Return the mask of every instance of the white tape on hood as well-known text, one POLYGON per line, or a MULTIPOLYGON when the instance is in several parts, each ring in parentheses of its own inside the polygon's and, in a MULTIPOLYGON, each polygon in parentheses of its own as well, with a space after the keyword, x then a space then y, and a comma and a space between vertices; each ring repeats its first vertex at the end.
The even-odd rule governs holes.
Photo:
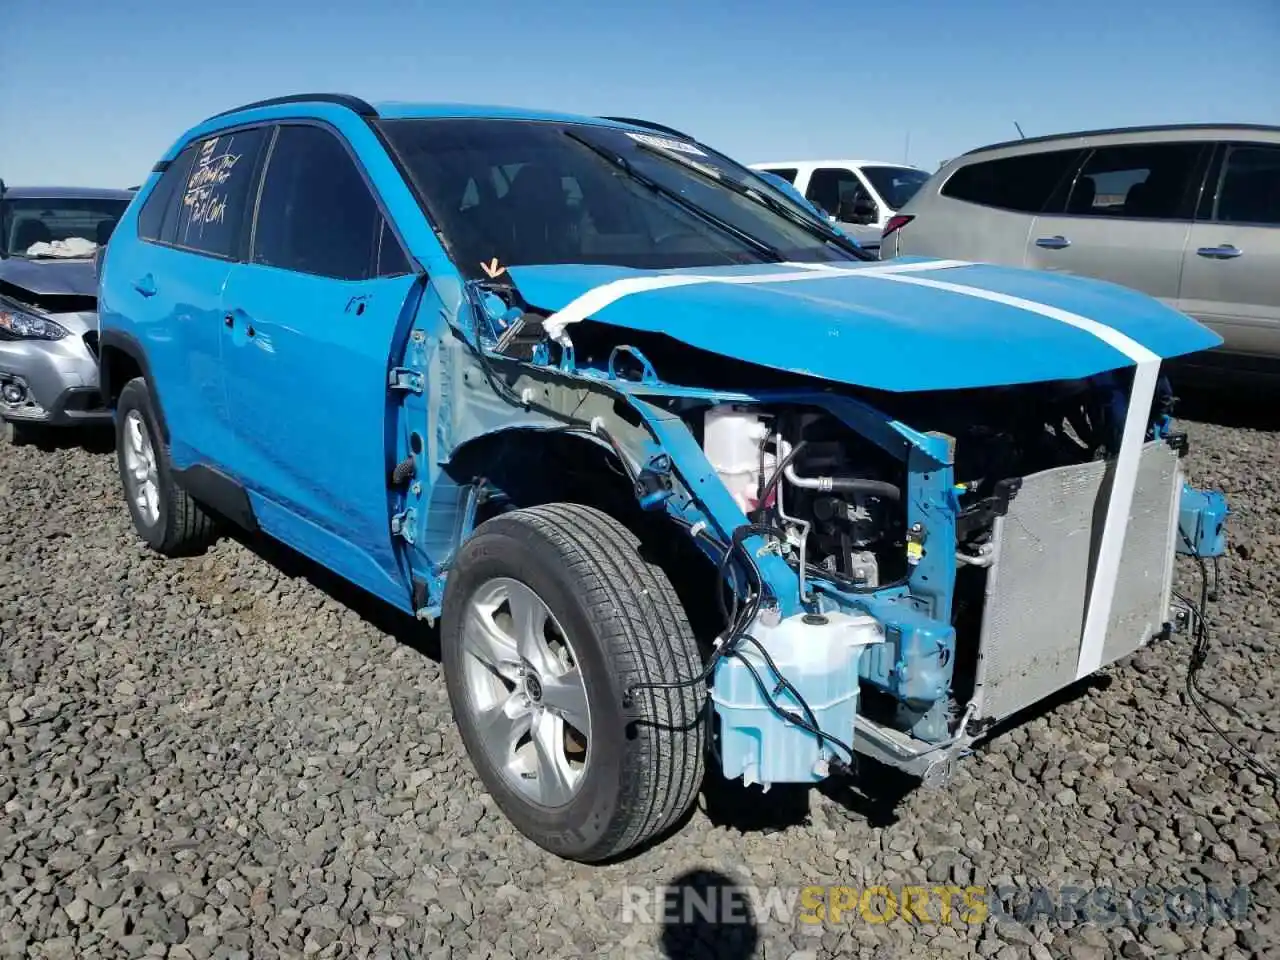
POLYGON ((1136 366, 1128 403, 1120 450, 1117 457, 1100 545, 1089 595, 1077 665, 1076 679, 1090 675, 1101 667, 1120 568, 1121 557, 1161 361, 1159 356, 1120 331, 1094 320, 1051 306, 975 287, 927 278, 882 274, 879 279, 940 289, 1018 308, 1056 320, 1091 334, 1133 361, 1136 366))
POLYGON ((815 265, 792 263, 778 264, 795 270, 753 274, 723 275, 684 274, 650 274, 616 280, 588 290, 546 319, 543 326, 548 335, 558 340, 568 325, 586 319, 627 296, 650 291, 700 284, 750 285, 820 280, 835 277, 856 277, 940 270, 970 265, 967 261, 937 260, 933 261, 881 265, 870 267, 837 268, 814 270, 815 265))

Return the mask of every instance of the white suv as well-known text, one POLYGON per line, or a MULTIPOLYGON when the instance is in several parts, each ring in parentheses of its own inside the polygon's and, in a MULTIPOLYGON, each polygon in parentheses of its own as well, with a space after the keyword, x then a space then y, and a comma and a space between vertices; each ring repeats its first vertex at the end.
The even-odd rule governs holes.
POLYGON ((811 202, 827 213, 845 233, 851 236, 863 247, 873 253, 879 249, 882 233, 889 220, 929 178, 929 173, 911 166, 886 162, 847 160, 836 160, 762 162, 749 165, 752 169, 772 173, 787 180, 811 202))

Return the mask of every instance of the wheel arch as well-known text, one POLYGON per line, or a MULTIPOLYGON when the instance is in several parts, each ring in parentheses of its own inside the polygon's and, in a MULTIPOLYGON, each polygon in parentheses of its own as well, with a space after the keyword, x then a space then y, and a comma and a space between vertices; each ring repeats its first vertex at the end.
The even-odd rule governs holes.
POLYGON ((643 510, 617 452, 604 440, 586 431, 515 425, 475 436, 457 447, 443 468, 458 485, 481 483, 494 494, 477 508, 473 529, 494 516, 515 509, 564 502, 583 504, 609 514, 636 535, 648 557, 668 573, 699 641, 711 642, 722 627, 714 592, 720 589, 717 568, 684 528, 662 510, 643 510))
POLYGON ((139 375, 145 380, 150 394, 153 410, 164 443, 170 443, 170 434, 162 403, 146 352, 140 341, 131 334, 121 330, 107 329, 100 333, 98 369, 99 386, 103 401, 108 408, 113 410, 125 385, 139 375))

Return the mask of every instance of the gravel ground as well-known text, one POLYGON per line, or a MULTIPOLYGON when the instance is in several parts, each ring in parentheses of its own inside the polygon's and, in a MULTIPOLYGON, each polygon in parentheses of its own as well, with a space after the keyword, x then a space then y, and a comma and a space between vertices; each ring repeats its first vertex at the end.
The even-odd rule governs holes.
MULTIPOLYGON (((1113 667, 1063 703, 1001 736, 968 761, 945 793, 903 793, 894 776, 876 776, 872 795, 858 798, 775 791, 761 801, 715 786, 681 832, 621 864, 592 868, 554 860, 514 833, 483 793, 461 750, 429 634, 281 551, 225 540, 202 558, 166 562, 148 553, 133 536, 110 452, 72 447, 0 451, 0 955, 36 957, 626 957, 1164 956, 1275 957, 1280 949, 1280 838, 1276 800, 1264 782, 1240 767, 1186 700, 1182 682, 1191 642, 1183 636, 1113 667), (815 926, 757 904, 746 924, 624 908, 627 888, 700 890, 780 887, 773 909, 800 886, 939 885, 1008 886, 987 916, 874 923, 856 910, 815 926), (1227 896, 1234 884, 1248 887, 1238 915, 1171 923, 1162 911, 1082 922, 1067 912, 1051 915, 1072 887, 1128 891, 1208 886, 1227 896)), ((1191 475, 1226 491, 1235 509, 1206 687, 1236 701, 1258 731, 1212 707, 1214 717, 1274 767, 1280 766, 1280 713, 1275 705, 1280 667, 1280 432, 1192 423, 1191 475)), ((1179 581, 1190 589, 1195 568, 1180 560, 1179 581)))

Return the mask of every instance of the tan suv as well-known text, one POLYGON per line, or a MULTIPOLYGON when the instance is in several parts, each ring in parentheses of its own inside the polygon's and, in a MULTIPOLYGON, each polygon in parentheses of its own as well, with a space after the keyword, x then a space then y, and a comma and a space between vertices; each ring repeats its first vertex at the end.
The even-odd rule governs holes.
POLYGON ((1280 127, 1241 124, 1158 126, 1078 133, 1014 141, 973 150, 943 165, 885 227, 880 259, 906 255, 957 258, 1079 274, 1119 283, 1156 297, 1205 323, 1225 338, 1221 349, 1192 356, 1184 366, 1229 366, 1232 370, 1280 373, 1280 127))

